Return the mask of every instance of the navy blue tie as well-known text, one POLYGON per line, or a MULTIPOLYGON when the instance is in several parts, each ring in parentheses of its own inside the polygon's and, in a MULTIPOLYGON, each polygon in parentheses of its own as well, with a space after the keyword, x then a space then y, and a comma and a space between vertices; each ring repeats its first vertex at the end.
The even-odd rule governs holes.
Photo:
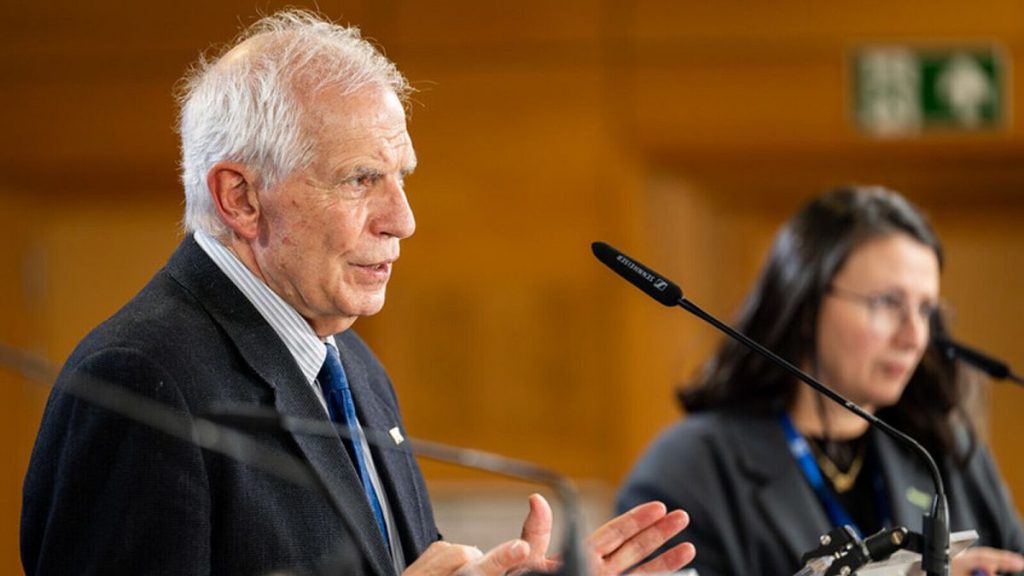
POLYGON ((333 422, 347 424, 352 439, 345 441, 354 457, 366 496, 377 520, 378 526, 386 542, 388 542, 388 532, 379 498, 371 480, 362 440, 363 434, 357 418, 353 399, 346 375, 337 350, 332 344, 325 344, 327 353, 324 363, 318 375, 318 379, 326 401, 330 417, 333 422))

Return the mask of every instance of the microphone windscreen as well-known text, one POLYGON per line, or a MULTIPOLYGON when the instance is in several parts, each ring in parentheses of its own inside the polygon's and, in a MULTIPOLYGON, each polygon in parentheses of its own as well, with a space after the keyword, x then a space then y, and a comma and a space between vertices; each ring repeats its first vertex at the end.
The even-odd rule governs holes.
POLYGON ((625 255, 605 242, 593 242, 592 250, 597 259, 628 281, 665 306, 677 306, 683 297, 682 290, 675 284, 663 276, 637 261, 625 255))
POLYGON ((941 335, 933 339, 936 346, 948 359, 959 359, 981 370, 997 380, 1005 379, 1011 374, 1008 365, 980 351, 971 348, 941 335))

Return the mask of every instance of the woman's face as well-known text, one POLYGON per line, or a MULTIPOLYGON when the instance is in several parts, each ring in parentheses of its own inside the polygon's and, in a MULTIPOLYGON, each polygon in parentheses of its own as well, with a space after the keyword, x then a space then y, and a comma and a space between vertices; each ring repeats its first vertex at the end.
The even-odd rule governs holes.
POLYGON ((870 239, 854 249, 833 279, 829 290, 822 300, 817 327, 817 366, 819 378, 838 392, 871 412, 897 402, 929 343, 929 319, 937 307, 939 295, 939 264, 935 251, 905 233, 898 232, 870 239))

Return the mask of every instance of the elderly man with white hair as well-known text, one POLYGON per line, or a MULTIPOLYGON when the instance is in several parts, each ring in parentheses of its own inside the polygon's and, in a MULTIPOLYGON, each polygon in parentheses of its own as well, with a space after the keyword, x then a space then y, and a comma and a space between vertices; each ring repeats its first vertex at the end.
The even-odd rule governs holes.
MULTIPOLYGON (((22 559, 26 574, 259 574, 288 569, 321 570, 347 549, 352 570, 383 576, 399 574, 500 574, 557 569, 558 562, 547 556, 552 520, 549 504, 533 495, 521 536, 487 551, 441 541, 419 467, 408 450, 380 450, 366 443, 366 430, 405 433, 391 383, 377 359, 351 328, 356 319, 380 311, 401 240, 412 235, 416 226, 403 181, 417 166, 402 104, 410 88, 396 67, 352 28, 341 27, 305 12, 287 11, 260 20, 221 56, 198 64, 188 77, 181 108, 182 168, 186 200, 186 239, 141 292, 81 342, 67 361, 45 411, 24 487, 22 559), (190 419, 222 405, 263 406, 294 417, 342 424, 352 433, 344 438, 265 431, 257 439, 308 464, 323 490, 309 490, 93 405, 72 392, 92 381, 109 382, 159 402, 190 419)), ((586 541, 594 574, 617 574, 633 566, 686 526, 687 514, 648 502, 605 524, 586 541)), ((693 559, 693 546, 682 543, 639 568, 646 571, 673 571, 693 559)))

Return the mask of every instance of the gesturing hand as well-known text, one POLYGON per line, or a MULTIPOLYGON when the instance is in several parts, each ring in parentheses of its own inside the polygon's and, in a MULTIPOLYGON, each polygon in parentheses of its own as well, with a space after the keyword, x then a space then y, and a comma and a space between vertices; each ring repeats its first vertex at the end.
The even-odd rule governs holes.
MULTIPOLYGON (((680 510, 668 512, 662 503, 650 502, 639 506, 611 520, 599 528, 585 540, 585 547, 591 574, 595 576, 608 576, 620 574, 645 558, 686 527, 689 521, 688 515, 680 510)), ((527 561, 520 569, 541 572, 552 572, 558 568, 559 562, 547 555, 551 535, 552 517, 550 506, 542 496, 535 494, 529 497, 530 511, 524 523, 521 537, 530 547, 527 561)), ((681 543, 635 569, 634 572, 672 572, 691 562, 696 553, 691 543, 681 543)))
POLYGON ((529 546, 521 540, 513 540, 497 546, 484 555, 478 548, 439 541, 428 547, 420 557, 403 572, 403 576, 499 576, 518 570, 525 562, 529 553, 529 546))
MULTIPOLYGON (((659 502, 649 502, 638 506, 601 526, 585 541, 591 557, 591 574, 598 576, 617 575, 644 559, 685 528, 689 522, 689 516, 682 510, 667 511, 665 505, 659 502)), ((671 548, 634 569, 632 573, 660 572, 669 573, 677 570, 692 561, 696 554, 695 546, 685 542, 671 548)))
MULTIPOLYGON (((484 554, 477 548, 441 542, 434 543, 404 572, 403 576, 502 576, 530 571, 549 573, 559 568, 560 560, 548 556, 552 527, 552 514, 550 506, 542 496, 535 494, 529 497, 530 510, 524 522, 520 539, 505 542, 484 554)), ((660 502, 650 502, 639 506, 607 522, 586 539, 585 546, 590 572, 593 576, 616 576, 643 560, 687 526, 690 517, 680 509, 670 512, 660 502)), ((682 542, 634 569, 634 573, 675 571, 692 561, 696 553, 692 544, 682 542)))

